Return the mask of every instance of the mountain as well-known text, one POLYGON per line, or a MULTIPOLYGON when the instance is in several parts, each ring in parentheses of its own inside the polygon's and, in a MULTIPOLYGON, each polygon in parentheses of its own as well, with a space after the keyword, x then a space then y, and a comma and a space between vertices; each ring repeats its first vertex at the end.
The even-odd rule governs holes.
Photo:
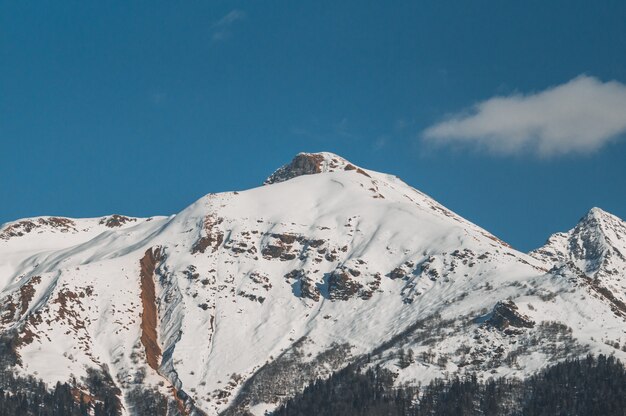
POLYGON ((134 218, 118 215, 92 219, 38 217, 5 224, 0 230, 0 326, 3 373, 34 377, 50 385, 68 381, 76 397, 95 403, 113 401, 120 414, 263 414, 303 390, 312 381, 352 363, 378 364, 396 373, 396 384, 424 382, 451 374, 476 373, 482 379, 500 376, 526 377, 549 364, 590 353, 604 353, 626 358, 625 311, 619 306, 622 293, 608 296, 605 290, 624 286, 623 233, 624 221, 600 212, 601 219, 590 219, 575 233, 553 236, 547 246, 528 255, 519 251, 391 175, 370 171, 331 153, 302 153, 269 177, 262 186, 250 190, 206 195, 179 213, 168 217, 134 218), (159 403, 158 410, 145 410, 146 402, 159 403))
POLYGON ((617 311, 626 315, 626 222, 615 216, 595 206, 582 218, 574 228, 565 233, 557 233, 551 236, 544 246, 531 252, 530 256, 554 266, 553 273, 574 275, 578 277, 580 281, 588 284, 611 303, 617 311))

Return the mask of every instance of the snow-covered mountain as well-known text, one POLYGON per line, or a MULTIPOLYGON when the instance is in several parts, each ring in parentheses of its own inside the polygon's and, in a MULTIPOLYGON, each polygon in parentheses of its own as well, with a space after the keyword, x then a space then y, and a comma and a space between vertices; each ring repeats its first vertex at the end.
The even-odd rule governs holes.
POLYGON ((551 236, 544 246, 530 253, 533 257, 555 266, 554 273, 567 273, 574 274, 594 287, 604 296, 611 299, 617 309, 626 315, 626 222, 615 216, 596 207, 586 214, 573 229, 565 233, 557 233, 551 236))
POLYGON ((269 177, 261 187, 245 191, 206 195, 175 216, 137 219, 118 215, 93 219, 40 217, 4 224, 0 230, 1 329, 4 350, 16 355, 11 370, 50 383, 72 380, 78 390, 88 393, 85 381, 94 369, 102 373, 116 390, 124 414, 138 414, 140 394, 147 392, 168 402, 168 414, 262 414, 302 389, 308 383, 359 359, 388 367, 398 374, 397 383, 416 383, 457 373, 476 372, 481 378, 504 375, 523 377, 556 361, 593 352, 613 353, 626 358, 625 287, 626 226, 622 220, 594 208, 570 233, 553 235, 545 247, 525 255, 393 176, 364 169, 330 153, 300 154, 269 177))

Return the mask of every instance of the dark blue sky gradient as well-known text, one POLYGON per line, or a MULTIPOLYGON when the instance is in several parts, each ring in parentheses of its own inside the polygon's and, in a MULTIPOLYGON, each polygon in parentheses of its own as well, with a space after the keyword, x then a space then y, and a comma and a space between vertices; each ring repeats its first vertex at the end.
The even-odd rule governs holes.
POLYGON ((139 216, 175 213, 206 193, 254 187, 299 151, 332 151, 364 167, 394 174, 523 251, 540 245, 550 233, 571 228, 588 209, 596 205, 626 219, 626 139, 619 140, 591 155, 539 159, 530 155, 498 157, 477 151, 430 148, 421 141, 421 131, 445 116, 495 95, 538 91, 584 74, 626 84, 626 3, 622 1, 500 1, 454 2, 440 1, 308 1, 100 2, 0 2, 0 223, 35 215, 95 216, 117 213, 139 216), (237 17, 229 24, 215 23, 234 10, 237 17))

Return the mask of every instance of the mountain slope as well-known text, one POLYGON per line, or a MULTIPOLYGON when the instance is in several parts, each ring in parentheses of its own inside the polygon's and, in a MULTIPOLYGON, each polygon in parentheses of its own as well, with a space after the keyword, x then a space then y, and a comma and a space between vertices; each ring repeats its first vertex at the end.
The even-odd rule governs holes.
POLYGON ((621 301, 626 301, 626 281, 624 277, 626 273, 626 223, 617 217, 598 208, 592 208, 579 222, 573 229, 566 233, 559 233, 552 235, 544 246, 530 253, 534 257, 557 266, 568 265, 570 269, 590 278, 598 281, 610 288, 621 301))
POLYGON ((524 255, 395 177, 367 170, 329 153, 301 154, 267 179, 264 186, 250 190, 207 195, 175 216, 138 219, 119 216, 82 220, 43 217, 4 225, 0 232, 1 332, 9 338, 18 360, 15 370, 53 383, 76 378, 79 390, 91 367, 108 374, 118 389, 123 414, 138 414, 138 391, 151 391, 168 399, 170 414, 261 414, 299 391, 311 380, 365 357, 398 373, 397 382, 424 382, 447 373, 477 371, 482 375, 527 375, 549 363, 591 351, 623 353, 613 346, 625 344, 623 315, 615 312, 615 304, 568 273, 548 272, 554 265, 549 255, 524 255))
POLYGON ((592 208, 578 223, 574 228, 565 233, 557 233, 551 236, 544 246, 530 253, 531 256, 552 266, 551 272, 556 275, 569 276, 580 285, 584 285, 598 297, 608 303, 615 314, 626 318, 626 222, 613 215, 598 208, 592 208))

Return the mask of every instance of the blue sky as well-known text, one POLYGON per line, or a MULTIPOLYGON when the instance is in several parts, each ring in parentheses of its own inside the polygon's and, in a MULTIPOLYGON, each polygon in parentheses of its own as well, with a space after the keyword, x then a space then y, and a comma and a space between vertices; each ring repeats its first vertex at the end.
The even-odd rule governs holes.
POLYGON ((622 1, 475 1, 342 1, 217 1, 192 2, 0 2, 0 223, 34 215, 97 216, 114 213, 142 216, 175 213, 206 193, 253 187, 300 151, 331 151, 367 168, 392 173, 524 251, 542 244, 550 233, 568 229, 594 205, 626 219, 626 107, 622 108, 626 71, 626 3, 622 1))

